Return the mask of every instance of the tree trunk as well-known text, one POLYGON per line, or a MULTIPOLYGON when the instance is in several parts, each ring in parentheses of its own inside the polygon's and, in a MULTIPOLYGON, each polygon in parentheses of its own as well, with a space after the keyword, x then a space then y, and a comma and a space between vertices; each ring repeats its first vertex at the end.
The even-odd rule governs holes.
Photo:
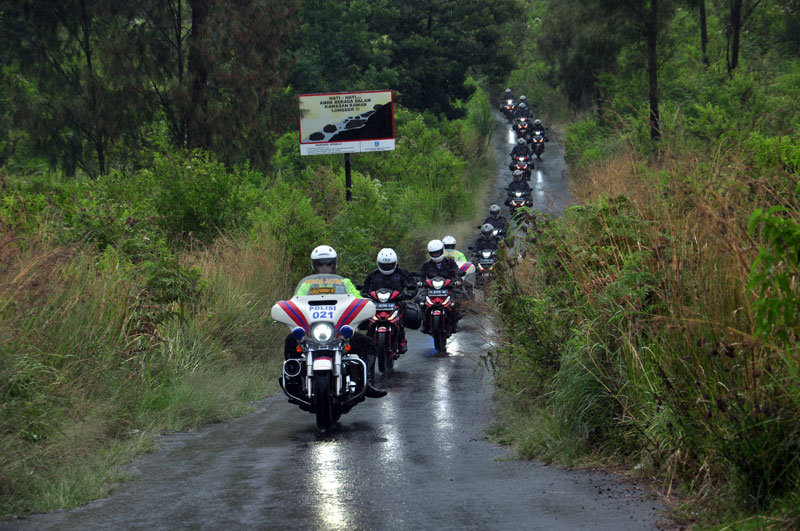
POLYGON ((188 77, 191 81, 190 104, 185 115, 187 142, 189 147, 209 148, 211 144, 209 130, 206 122, 207 100, 207 78, 208 74, 206 56, 203 49, 203 33, 207 30, 204 26, 208 15, 209 5, 209 0, 189 0, 192 11, 192 26, 189 41, 188 64, 187 63, 188 77))
POLYGON ((657 57, 658 15, 658 0, 651 0, 649 18, 647 25, 647 47, 648 51, 649 85, 650 120, 651 140, 657 140, 660 138, 660 128, 657 72, 658 68, 657 57))
POLYGON ((700 18, 701 44, 703 64, 707 67, 710 63, 707 53, 708 38, 707 29, 706 4, 705 0, 699 0, 700 18))
POLYGON ((728 39, 730 44, 730 52, 728 60, 728 69, 729 75, 738 65, 738 60, 740 40, 740 36, 742 25, 742 12, 743 0, 731 0, 731 13, 728 39))

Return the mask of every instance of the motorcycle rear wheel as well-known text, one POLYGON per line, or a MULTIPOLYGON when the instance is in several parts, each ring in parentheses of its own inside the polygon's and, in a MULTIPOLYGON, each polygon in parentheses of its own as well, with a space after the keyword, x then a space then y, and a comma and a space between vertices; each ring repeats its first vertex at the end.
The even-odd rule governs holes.
POLYGON ((331 430, 335 421, 333 410, 332 397, 330 386, 330 374, 315 374, 314 379, 315 411, 317 427, 322 432, 327 432, 331 430))

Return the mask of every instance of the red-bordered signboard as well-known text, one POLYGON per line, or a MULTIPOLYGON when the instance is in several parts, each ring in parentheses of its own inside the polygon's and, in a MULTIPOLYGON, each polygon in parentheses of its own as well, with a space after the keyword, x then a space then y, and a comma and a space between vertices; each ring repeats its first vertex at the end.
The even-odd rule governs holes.
POLYGON ((395 150, 393 107, 393 91, 366 91, 357 92, 314 94, 301 95, 298 97, 300 114, 300 147, 301 155, 314 155, 395 150))

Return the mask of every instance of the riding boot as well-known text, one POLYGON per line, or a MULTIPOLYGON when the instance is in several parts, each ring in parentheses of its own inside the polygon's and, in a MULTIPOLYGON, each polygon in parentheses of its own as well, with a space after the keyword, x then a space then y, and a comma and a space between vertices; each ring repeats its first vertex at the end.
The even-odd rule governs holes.
POLYGON ((365 394, 367 397, 374 398, 379 398, 384 396, 388 393, 385 390, 375 387, 373 383, 375 359, 375 355, 369 354, 366 359, 367 365, 367 378, 365 394))
POLYGON ((401 355, 402 354, 406 353, 408 349, 407 346, 407 342, 405 336, 405 330, 401 328, 401 333, 399 341, 399 347, 398 351, 401 355))

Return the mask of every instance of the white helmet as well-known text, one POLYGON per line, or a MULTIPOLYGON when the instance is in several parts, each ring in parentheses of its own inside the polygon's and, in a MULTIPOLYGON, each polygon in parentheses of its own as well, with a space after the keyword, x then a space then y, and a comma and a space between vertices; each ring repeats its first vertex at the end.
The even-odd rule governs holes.
POLYGON ((496 204, 492 204, 489 209, 489 212, 491 216, 495 217, 499 215, 500 213, 500 207, 496 204))
POLYGON ((489 223, 484 223, 486 224, 483 224, 480 230, 481 234, 486 237, 489 237, 492 233, 494 229, 493 225, 489 223))
POLYGON ((524 146, 526 143, 525 139, 521 137, 517 139, 517 145, 520 146, 524 146))
POLYGON ((535 127, 539 128, 542 127, 542 122, 539 118, 535 119, 533 123, 535 127))
POLYGON ((396 269, 398 260, 397 255, 393 249, 389 248, 382 248, 377 255, 377 264, 381 273, 385 275, 391 275, 396 269))
POLYGON ((427 246, 427 250, 430 257, 434 262, 441 262, 444 258, 444 246, 441 240, 431 240, 427 246))
POLYGON ((456 244, 456 240, 453 236, 449 235, 445 236, 442 240, 443 246, 444 244, 445 249, 455 249, 456 244))
POLYGON ((315 247, 311 254, 311 263, 313 272, 318 274, 318 265, 326 265, 333 264, 333 273, 336 272, 338 264, 337 253, 332 247, 325 245, 315 247))
POLYGON ((525 102, 527 98, 526 97, 525 95, 521 95, 520 98, 519 98, 521 102, 525 102))
POLYGON ((517 169, 519 170, 515 170, 512 175, 514 181, 518 181, 522 180, 524 174, 521 170, 517 169))
POLYGON ((506 88, 505 90, 505 94, 508 95, 512 94, 511 93, 511 89, 510 88, 506 88))

